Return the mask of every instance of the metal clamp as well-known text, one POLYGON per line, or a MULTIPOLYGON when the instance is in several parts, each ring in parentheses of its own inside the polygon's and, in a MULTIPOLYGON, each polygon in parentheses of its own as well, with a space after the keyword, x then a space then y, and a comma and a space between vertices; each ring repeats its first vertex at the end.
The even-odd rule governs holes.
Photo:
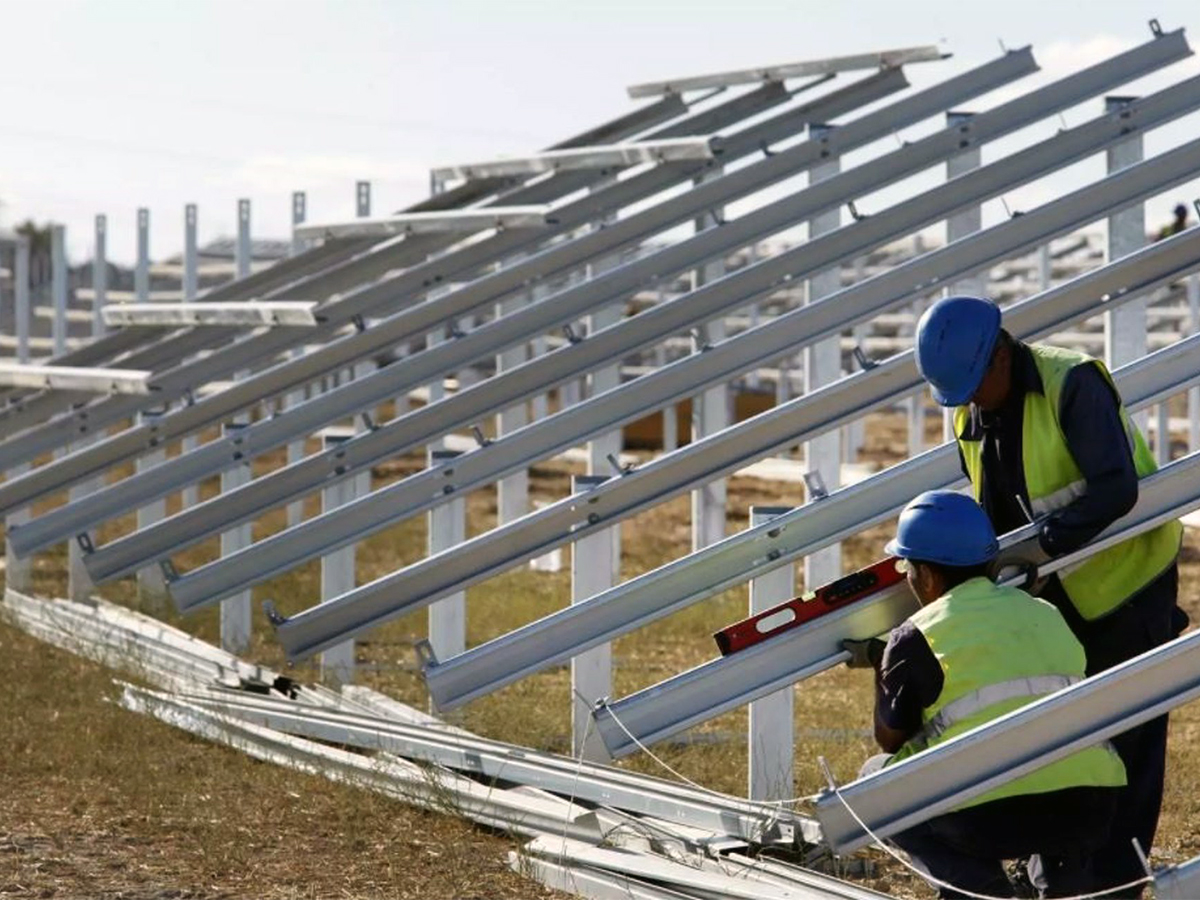
POLYGON ((414 643, 413 648, 416 655, 419 668, 424 672, 430 668, 435 667, 439 664, 433 647, 428 639, 420 639, 414 643))
POLYGON ((856 344, 853 350, 853 354, 856 361, 863 371, 869 371, 877 367, 879 363, 867 356, 861 345, 856 344))
POLYGON ((278 612, 272 600, 267 599, 263 601, 262 606, 263 611, 269 623, 274 627, 278 627, 284 624, 288 619, 278 612))
POLYGON ((829 494, 819 470, 814 470, 804 473, 803 479, 808 490, 811 498, 816 501, 823 500, 827 498, 829 494))
POLYGON ((868 218, 868 215, 864 213, 860 213, 856 206, 855 202, 851 199, 846 201, 847 208, 854 221, 860 221, 868 218))
POLYGON ((481 448, 489 446, 493 441, 485 435, 479 425, 472 425, 472 433, 479 447, 481 448))

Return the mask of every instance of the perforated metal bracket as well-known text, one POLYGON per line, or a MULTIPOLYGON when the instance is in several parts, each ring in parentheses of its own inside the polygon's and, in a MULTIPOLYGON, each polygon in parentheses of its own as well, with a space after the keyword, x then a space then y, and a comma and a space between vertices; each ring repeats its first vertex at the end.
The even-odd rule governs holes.
POLYGON ((854 200, 847 200, 846 203, 848 211, 855 222, 868 218, 868 214, 862 213, 858 210, 854 200))
POLYGON ((88 532, 80 532, 76 537, 76 542, 85 554, 89 554, 94 552, 94 545, 88 532))
POLYGON ((272 600, 267 599, 263 601, 262 606, 263 611, 269 623, 274 627, 282 626, 288 618, 279 613, 272 600))
POLYGON ((863 371, 869 371, 877 367, 880 364, 867 356, 861 345, 855 345, 853 352, 854 358, 863 371))
POLYGON ((159 567, 165 580, 168 584, 179 579, 179 574, 173 563, 168 557, 159 561, 159 567))
POLYGON ((435 652, 429 640, 427 639, 420 639, 414 643, 414 650, 420 670, 424 671, 431 667, 436 667, 439 663, 435 652))
POLYGON ((1148 23, 1151 33, 1156 38, 1161 38, 1164 33, 1160 24, 1157 18, 1151 18, 1148 23))
POLYGON ((488 447, 493 441, 485 435, 479 425, 472 425, 472 433, 479 447, 488 447))
POLYGON ((804 474, 803 479, 811 497, 814 501, 825 500, 829 495, 828 491, 819 470, 813 470, 804 474))

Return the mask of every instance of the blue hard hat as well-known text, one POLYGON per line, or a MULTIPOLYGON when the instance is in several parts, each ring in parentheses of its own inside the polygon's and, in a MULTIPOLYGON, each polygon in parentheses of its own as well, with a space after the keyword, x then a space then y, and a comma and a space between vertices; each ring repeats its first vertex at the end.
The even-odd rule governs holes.
POLYGON ((999 548, 995 532, 984 510, 970 497, 948 490, 935 490, 923 493, 910 502, 901 513, 895 538, 886 545, 885 552, 896 557, 960 567, 986 563, 997 555, 999 548))
POLYGON ((987 370, 1000 331, 1001 315, 999 308, 989 300, 972 297, 958 296, 939 299, 924 312, 917 325, 915 354, 917 366, 922 376, 930 385, 933 397, 941 406, 958 406, 967 403, 980 385, 987 370))

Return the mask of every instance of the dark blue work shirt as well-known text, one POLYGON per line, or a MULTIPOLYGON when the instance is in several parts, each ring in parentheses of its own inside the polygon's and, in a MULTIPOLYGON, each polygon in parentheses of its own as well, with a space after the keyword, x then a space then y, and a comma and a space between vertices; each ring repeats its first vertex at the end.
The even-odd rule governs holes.
POLYGON ((933 705, 944 687, 944 675, 941 667, 923 635, 911 621, 905 621, 890 633, 876 680, 876 704, 883 722, 890 728, 910 736, 922 727, 922 710, 933 705))

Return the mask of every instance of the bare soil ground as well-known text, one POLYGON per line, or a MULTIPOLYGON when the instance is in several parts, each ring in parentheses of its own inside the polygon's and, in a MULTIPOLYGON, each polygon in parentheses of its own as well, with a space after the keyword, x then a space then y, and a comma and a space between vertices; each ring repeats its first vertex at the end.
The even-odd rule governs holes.
MULTIPOLYGON (((508 871, 503 859, 517 841, 341 785, 272 768, 113 706, 110 672, 49 648, 0 623, 0 896, 137 898, 482 897, 556 896, 508 871)), ((849 780, 874 748, 869 733, 871 694, 868 676, 839 667, 796 686, 796 793, 811 794, 822 786, 816 759, 825 757, 840 780, 849 780)), ((616 695, 627 694, 716 655, 710 632, 746 614, 744 587, 703 602, 614 642, 616 695)), ((569 748, 568 673, 560 668, 540 673, 470 705, 452 718, 488 737, 559 751, 569 748)), ((1200 710, 1194 704, 1172 715, 1171 760, 1156 861, 1177 862, 1200 853, 1200 710)), ((521 569, 468 589, 468 644, 481 642, 564 606, 570 600, 569 574, 521 569)), ((699 730, 703 740, 658 746, 656 753, 685 776, 715 789, 744 794, 746 779, 745 710, 720 717, 699 730)), ((420 707, 428 701, 413 661, 412 644, 427 633, 423 611, 389 623, 358 642, 362 682, 420 707)), ((690 543, 689 500, 682 496, 621 525, 623 579, 687 553, 690 543)), ((255 640, 248 657, 272 666, 284 666, 258 604, 269 597, 287 614, 317 602, 319 566, 312 563, 255 588, 255 640)), ((360 545, 357 567, 360 584, 425 556, 425 522, 421 516, 375 535, 360 545)), ((729 484, 729 532, 746 527, 749 505, 801 503, 801 486, 735 478, 729 484)), ((208 610, 181 621, 166 608, 138 597, 131 579, 101 589, 107 598, 149 610, 211 641, 217 638, 217 613, 208 610)), ((905 455, 903 421, 897 414, 873 415, 863 458, 888 465, 905 455)), ((876 863, 870 886, 900 896, 929 897, 930 891, 881 854, 869 854, 876 863)), ((1190 531, 1185 540, 1181 597, 1194 621, 1200 621, 1200 537, 1190 531)), ((843 543, 844 567, 851 569, 879 557, 893 523, 884 523, 843 543)), ((575 466, 553 462, 530 473, 534 499, 565 497, 575 466)), ((42 596, 64 596, 65 550, 38 556, 34 589, 42 596)), ((468 531, 474 535, 495 526, 495 492, 487 489, 468 497, 468 531)), ((417 471, 424 461, 416 454, 375 470, 375 487, 417 471)), ((175 562, 184 570, 216 556, 215 539, 181 553, 175 562)), ((286 515, 279 509, 255 523, 255 540, 283 528, 286 515)), ((659 775, 667 774, 650 758, 640 755, 622 764, 659 775)), ((101 542, 133 528, 130 519, 105 526, 101 542)), ((318 680, 318 669, 307 663, 289 673, 303 680, 318 680)), ((255 464, 263 472, 281 463, 277 454, 255 464)), ((210 481, 201 491, 210 497, 218 488, 210 481)))

